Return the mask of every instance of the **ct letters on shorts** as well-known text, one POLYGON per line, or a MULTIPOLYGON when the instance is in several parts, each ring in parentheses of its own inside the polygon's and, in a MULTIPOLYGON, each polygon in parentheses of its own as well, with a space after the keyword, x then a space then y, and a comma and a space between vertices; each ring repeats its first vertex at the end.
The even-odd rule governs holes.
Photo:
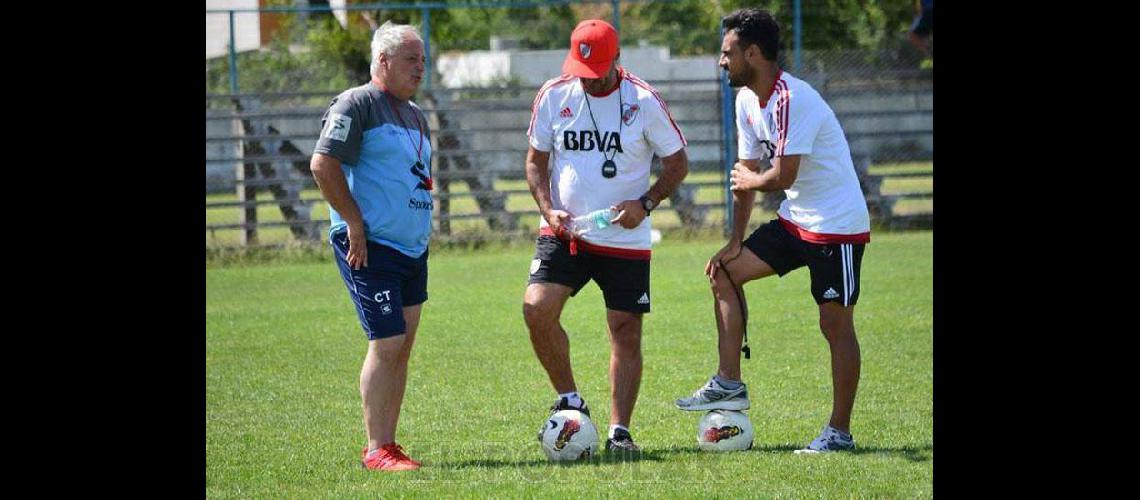
POLYGON ((353 200, 361 211, 366 233, 367 264, 360 269, 352 269, 348 263, 347 224, 338 212, 330 206, 331 225, 329 234, 339 270, 354 304, 363 329, 371 341, 406 332, 403 308, 420 304, 427 300, 427 263, 433 203, 431 193, 430 157, 432 152, 426 118, 414 103, 395 99, 370 83, 344 92, 335 98, 324 115, 321 132, 314 152, 331 156, 339 160, 353 200))

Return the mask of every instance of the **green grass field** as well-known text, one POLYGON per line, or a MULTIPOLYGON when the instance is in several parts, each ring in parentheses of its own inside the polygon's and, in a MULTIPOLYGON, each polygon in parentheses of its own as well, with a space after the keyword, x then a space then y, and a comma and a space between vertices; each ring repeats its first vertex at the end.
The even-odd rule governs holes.
MULTIPOLYGON (((807 269, 748 284, 752 359, 743 361, 744 381, 749 382, 756 447, 746 452, 713 454, 696 451, 696 425, 702 413, 676 411, 671 401, 694 390, 716 370, 715 335, 710 295, 701 267, 722 242, 665 240, 653 250, 653 312, 646 316, 643 344, 644 376, 631 430, 645 452, 641 461, 615 462, 602 459, 571 465, 548 464, 534 437, 555 395, 531 348, 520 310, 532 248, 509 248, 493 252, 439 251, 430 257, 429 292, 413 357, 398 438, 412 456, 425 462, 422 470, 399 473, 368 472, 358 466, 364 440, 357 384, 366 341, 334 263, 216 267, 206 271, 206 494, 208 498, 430 496, 592 496, 927 497, 933 496, 933 232, 877 232, 865 252, 856 322, 862 349, 862 378, 852 424, 858 451, 828 456, 802 456, 791 453, 814 437, 829 417, 831 398, 828 349, 818 329, 807 269)), ((567 305, 562 321, 569 333, 576 380, 603 434, 609 417, 608 347, 601 292, 591 283, 567 305)))

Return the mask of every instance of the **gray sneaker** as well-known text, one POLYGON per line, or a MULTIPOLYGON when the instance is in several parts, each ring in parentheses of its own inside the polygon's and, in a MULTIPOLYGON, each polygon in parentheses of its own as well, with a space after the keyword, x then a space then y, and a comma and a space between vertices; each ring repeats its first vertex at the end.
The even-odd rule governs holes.
POLYGON ((794 451, 797 454, 808 454, 823 453, 855 449, 855 442, 850 434, 845 434, 829 425, 826 425, 819 436, 809 444, 806 448, 794 451))
POLYGON ((730 390, 721 386, 713 377, 704 386, 693 393, 693 397, 677 399, 675 403, 678 409, 689 411, 711 410, 715 409, 740 411, 750 408, 746 385, 742 384, 739 388, 730 390))

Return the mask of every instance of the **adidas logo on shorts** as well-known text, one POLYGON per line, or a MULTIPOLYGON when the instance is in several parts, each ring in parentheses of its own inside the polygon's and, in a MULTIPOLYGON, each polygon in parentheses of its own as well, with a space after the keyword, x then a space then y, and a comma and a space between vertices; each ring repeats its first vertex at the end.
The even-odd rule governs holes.
POLYGON ((823 297, 826 299, 831 299, 836 298, 840 295, 834 290, 836 289, 828 287, 830 288, 824 292, 823 297))
POLYGON ((650 302, 647 293, 643 293, 641 297, 639 298, 638 303, 639 304, 649 304, 650 302))

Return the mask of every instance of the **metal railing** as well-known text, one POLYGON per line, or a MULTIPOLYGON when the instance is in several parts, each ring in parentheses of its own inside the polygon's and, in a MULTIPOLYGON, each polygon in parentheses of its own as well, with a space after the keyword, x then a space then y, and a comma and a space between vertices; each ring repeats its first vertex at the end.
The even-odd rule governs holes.
MULTIPOLYGON (((207 15, 229 16, 229 93, 206 93, 207 190, 211 193, 233 192, 233 199, 207 199, 207 235, 239 231, 235 244, 259 244, 258 230, 288 228, 294 240, 318 239, 329 221, 314 220, 313 211, 324 207, 307 167, 319 130, 320 118, 337 91, 284 92, 240 92, 233 20, 238 14, 308 12, 336 10, 323 6, 207 10, 207 15), (279 206, 280 218, 270 209, 273 204, 279 206)), ((341 8, 346 11, 406 9, 420 13, 429 71, 416 100, 432 121, 434 172, 438 187, 432 196, 437 208, 433 220, 438 235, 445 238, 480 228, 508 237, 527 233, 538 217, 521 171, 526 149, 525 131, 536 86, 516 82, 485 87, 445 88, 438 79, 433 85, 430 20, 432 10, 477 7, 534 8, 585 3, 611 6, 612 24, 621 26, 621 5, 640 1, 596 0, 577 2, 565 0, 525 2, 486 1, 456 5, 440 2, 412 4, 353 4, 341 8)), ((932 179, 932 167, 875 173, 875 165, 933 160, 933 73, 916 69, 917 63, 901 52, 875 53, 847 50, 805 51, 800 48, 800 0, 795 0, 794 44, 790 64, 792 73, 812 84, 832 106, 844 127, 872 214, 886 226, 929 225, 933 207, 900 216, 897 203, 933 199, 933 187, 884 191, 883 184, 932 179)), ((646 79, 660 90, 689 143, 690 175, 680 191, 655 214, 654 227, 731 227, 731 196, 724 178, 735 160, 734 91, 715 68, 715 56, 709 56, 707 79, 688 80, 646 79)), ((759 202, 771 210, 781 197, 767 194, 759 202)), ((808 16, 818 14, 810 4, 808 16)))

